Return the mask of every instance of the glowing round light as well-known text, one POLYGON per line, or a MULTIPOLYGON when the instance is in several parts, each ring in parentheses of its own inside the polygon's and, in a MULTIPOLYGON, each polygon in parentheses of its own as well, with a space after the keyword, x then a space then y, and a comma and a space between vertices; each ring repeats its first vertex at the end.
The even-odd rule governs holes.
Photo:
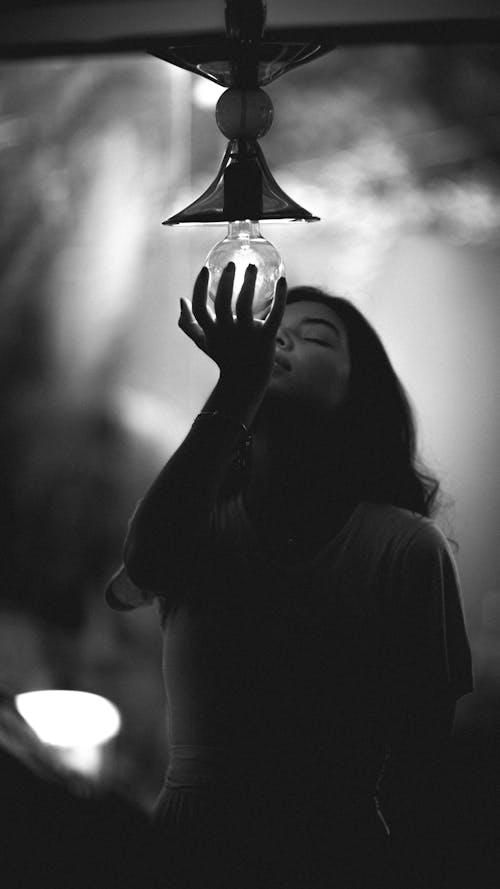
MULTIPOLYGON (((192 97, 196 106, 205 109, 212 109, 226 88, 203 77, 198 77, 192 87, 192 97)), ((177 70, 182 74, 187 73, 180 69, 171 68, 177 70)))
POLYGON ((17 709, 43 743, 64 747, 82 747, 103 744, 117 734, 121 725, 121 717, 115 705, 105 698, 96 694, 78 691, 49 689, 18 694, 15 700, 17 709))
POLYGON ((276 248, 261 234, 258 222, 246 220, 242 221, 230 222, 227 236, 213 247, 204 262, 210 272, 208 296, 213 303, 221 274, 226 265, 232 260, 235 264, 232 306, 234 313, 236 300, 242 285, 246 269, 249 264, 254 264, 257 268, 253 313, 256 318, 265 317, 273 299, 276 283, 285 273, 284 264, 276 248))

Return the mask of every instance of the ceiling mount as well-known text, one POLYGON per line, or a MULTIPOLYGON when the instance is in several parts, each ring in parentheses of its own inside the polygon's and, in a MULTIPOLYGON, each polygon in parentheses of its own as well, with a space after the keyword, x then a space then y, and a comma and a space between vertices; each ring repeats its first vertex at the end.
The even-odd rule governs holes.
POLYGON ((311 40, 309 35, 303 36, 299 33, 290 34, 287 40, 266 37, 264 31, 267 10, 265 0, 226 0, 225 7, 226 34, 205 38, 198 42, 195 38, 184 43, 160 43, 156 46, 148 46, 149 52, 157 57, 202 76, 228 88, 253 89, 267 85, 293 68, 313 60, 335 48, 335 44, 330 40, 311 40))

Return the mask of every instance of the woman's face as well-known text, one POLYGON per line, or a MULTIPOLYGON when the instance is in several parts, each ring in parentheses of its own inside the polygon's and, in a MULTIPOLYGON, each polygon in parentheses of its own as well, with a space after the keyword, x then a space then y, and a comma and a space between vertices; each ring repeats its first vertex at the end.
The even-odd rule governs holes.
POLYGON ((343 402, 347 393, 350 374, 350 359, 346 326, 334 309, 314 300, 303 300, 287 306, 277 335, 275 364, 269 388, 271 394, 284 397, 317 410, 331 412, 343 402))

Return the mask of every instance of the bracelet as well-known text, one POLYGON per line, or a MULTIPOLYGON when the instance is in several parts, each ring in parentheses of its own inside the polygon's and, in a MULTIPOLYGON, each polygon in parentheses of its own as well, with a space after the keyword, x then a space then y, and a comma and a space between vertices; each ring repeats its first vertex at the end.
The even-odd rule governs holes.
MULTIPOLYGON (((235 418, 218 410, 212 411, 201 411, 196 417, 192 425, 195 426, 199 422, 208 419, 219 417, 229 420, 235 421, 235 418)), ((248 428, 241 421, 237 421, 240 426, 245 439, 252 436, 248 428)))
MULTIPOLYGON (((238 423, 241 428, 243 435, 243 439, 238 448, 235 462, 235 466, 240 470, 245 470, 249 464, 249 454, 252 441, 252 434, 245 424, 238 420, 238 423)), ((235 418, 218 410, 212 411, 201 411, 196 417, 191 427, 193 427, 204 420, 219 417, 229 420, 234 421, 235 418)))

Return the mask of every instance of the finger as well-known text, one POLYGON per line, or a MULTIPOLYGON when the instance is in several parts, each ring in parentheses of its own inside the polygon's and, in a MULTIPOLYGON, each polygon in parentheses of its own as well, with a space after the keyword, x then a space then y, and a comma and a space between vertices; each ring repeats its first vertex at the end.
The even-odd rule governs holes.
POLYGON ((237 299, 236 306, 236 318, 239 323, 251 324, 253 320, 252 308, 255 292, 255 286, 257 274, 257 268, 254 264, 249 264, 245 272, 244 281, 237 299))
MULTIPOLYGON (((199 273, 196 279, 193 290, 192 309, 189 314, 193 315, 202 330, 206 330, 213 324, 213 320, 209 312, 207 305, 207 296, 209 276, 208 268, 204 266, 199 273)), ((188 304, 184 301, 186 306, 188 304)))
POLYGON ((283 316, 286 305, 287 295, 287 283, 285 278, 281 277, 278 281, 276 287, 273 301, 270 312, 264 322, 265 329, 272 335, 276 335, 283 316))
POLYGON ((186 300, 180 298, 181 312, 178 321, 179 328, 202 350, 206 352, 206 336, 202 327, 198 324, 190 307, 186 300))
POLYGON ((231 306, 235 273, 235 266, 234 262, 229 262, 224 268, 220 279, 218 285, 214 302, 215 312, 217 320, 221 325, 227 327, 233 323, 233 318, 231 306))

